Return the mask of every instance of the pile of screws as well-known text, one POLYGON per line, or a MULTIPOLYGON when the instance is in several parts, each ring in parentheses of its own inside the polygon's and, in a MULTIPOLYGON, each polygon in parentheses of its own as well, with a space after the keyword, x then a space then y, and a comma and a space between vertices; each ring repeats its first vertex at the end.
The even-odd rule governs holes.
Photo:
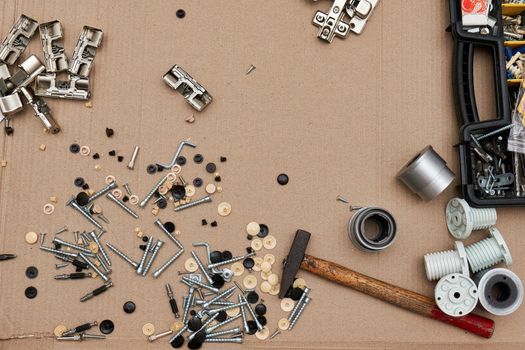
POLYGON ((503 16, 503 23, 505 40, 510 41, 523 40, 525 33, 525 29, 524 20, 522 15, 518 15, 514 16, 503 16))
POLYGON ((525 71, 524 69, 525 63, 525 47, 521 47, 513 49, 508 47, 505 49, 506 63, 507 75, 507 79, 523 79, 525 71))

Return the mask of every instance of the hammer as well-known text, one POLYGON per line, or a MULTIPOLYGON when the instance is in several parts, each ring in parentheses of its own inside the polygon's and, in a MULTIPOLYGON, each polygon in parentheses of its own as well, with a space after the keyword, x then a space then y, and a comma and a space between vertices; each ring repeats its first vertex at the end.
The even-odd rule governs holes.
POLYGON ((493 320, 473 314, 469 314, 461 317, 452 317, 442 312, 431 298, 359 273, 338 264, 305 254, 306 248, 310 239, 311 233, 299 229, 295 235, 291 248, 284 264, 279 295, 280 298, 284 298, 293 282, 297 272, 301 269, 319 276, 389 303, 422 315, 454 326, 489 339, 493 334, 495 325, 493 320))

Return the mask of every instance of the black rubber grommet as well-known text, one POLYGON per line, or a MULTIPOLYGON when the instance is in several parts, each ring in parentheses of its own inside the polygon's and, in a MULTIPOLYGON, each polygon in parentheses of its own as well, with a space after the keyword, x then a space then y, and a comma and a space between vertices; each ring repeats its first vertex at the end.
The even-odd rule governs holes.
POLYGON ((184 166, 185 165, 187 161, 186 157, 182 156, 179 156, 176 161, 177 164, 181 166, 184 166))
POLYGON ((303 294, 303 290, 302 289, 297 287, 298 288, 293 288, 290 293, 290 298, 294 300, 295 301, 299 300, 303 294))
POLYGON ((82 206, 82 207, 88 204, 90 196, 85 192, 79 192, 76 197, 76 201, 78 205, 82 206))
POLYGON ((157 172, 157 166, 153 164, 149 164, 146 168, 147 173, 149 174, 153 174, 157 172))
POLYGON ((225 283, 224 279, 221 275, 217 274, 215 274, 211 277, 213 281, 212 286, 215 288, 219 289, 223 287, 225 283))
POLYGON ((179 348, 183 346, 185 341, 185 338, 181 335, 175 338, 175 339, 171 341, 170 345, 174 348, 179 348))
POLYGON ((267 310, 266 306, 263 304, 261 303, 256 305, 254 310, 257 315, 262 316, 266 314, 267 310))
POLYGON ((78 144, 71 144, 69 147, 69 151, 74 154, 79 153, 80 149, 80 145, 78 144))
POLYGON ((250 258, 245 258, 243 262, 243 266, 247 269, 249 269, 253 268, 253 267, 255 263, 254 264, 254 259, 250 258))
POLYGON ((269 229, 267 225, 263 224, 259 224, 260 228, 260 230, 258 234, 256 235, 261 238, 262 238, 266 237, 269 233, 269 229))
POLYGON ((196 317, 192 317, 188 322, 188 329, 194 332, 199 330, 202 326, 202 322, 200 318, 196 317))
POLYGON ((206 164, 206 171, 209 173, 215 173, 217 168, 215 163, 209 162, 211 163, 206 164))
POLYGON ((286 174, 283 173, 278 175, 277 180, 278 184, 283 186, 288 184, 289 180, 289 178, 287 174, 286 174))
POLYGON ((38 270, 37 268, 33 266, 28 266, 25 272, 26 277, 30 278, 28 279, 33 279, 37 277, 38 275, 38 270))
POLYGON ((100 332, 103 334, 111 334, 114 330, 114 323, 110 320, 104 320, 100 323, 99 328, 100 332))
POLYGON ((176 17, 181 19, 185 17, 186 15, 186 11, 183 9, 178 9, 176 12, 176 17))
POLYGON ((32 286, 25 288, 25 294, 26 298, 31 299, 35 298, 36 297, 38 292, 36 288, 32 286))
POLYGON ((163 225, 166 230, 171 233, 173 233, 175 230, 175 224, 173 222, 169 221, 168 221, 163 224, 163 225))
POLYGON ((174 201, 178 201, 184 198, 186 195, 185 187, 181 185, 176 185, 172 187, 171 192, 174 199, 174 201))
POLYGON ((202 186, 203 184, 203 180, 200 178, 195 178, 193 181, 193 185, 198 188, 202 186))
POLYGON ((130 314, 134 312, 136 308, 136 307, 135 303, 131 301, 128 301, 124 303, 123 308, 124 312, 128 314, 130 314))
POLYGON ((85 181, 82 177, 78 177, 74 179, 74 185, 78 187, 82 187, 85 183, 85 181))
POLYGON ((246 300, 251 304, 254 304, 258 302, 259 298, 258 294, 254 291, 250 291, 246 296, 246 300))
POLYGON ((265 316, 257 316, 257 319, 259 322, 263 327, 266 326, 267 322, 267 320, 265 316))
POLYGON ((210 259, 211 263, 217 263, 223 261, 222 253, 219 251, 212 251, 210 254, 210 259))
POLYGON ((233 255, 231 251, 226 250, 222 252, 222 261, 224 261, 232 259, 233 255))
POLYGON ((167 207, 168 203, 166 199, 162 198, 158 200, 156 204, 157 205, 159 209, 165 209, 167 207))
POLYGON ((203 162, 204 158, 202 155, 203 154, 195 154, 193 158, 194 162, 197 164, 201 164, 203 162))

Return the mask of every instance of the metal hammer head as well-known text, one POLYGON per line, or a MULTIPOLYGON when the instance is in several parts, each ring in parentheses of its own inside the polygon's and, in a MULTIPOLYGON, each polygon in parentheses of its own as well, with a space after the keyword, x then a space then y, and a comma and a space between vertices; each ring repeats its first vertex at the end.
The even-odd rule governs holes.
POLYGON ((301 230, 297 230, 296 234, 288 255, 284 263, 279 295, 279 298, 283 299, 286 295, 288 290, 293 283, 296 275, 299 269, 304 257, 306 248, 308 244, 311 235, 309 232, 301 230))

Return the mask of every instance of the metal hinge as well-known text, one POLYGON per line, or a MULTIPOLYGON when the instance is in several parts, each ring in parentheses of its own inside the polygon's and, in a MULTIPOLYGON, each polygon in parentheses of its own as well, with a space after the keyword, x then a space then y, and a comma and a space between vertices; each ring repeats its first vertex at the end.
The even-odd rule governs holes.
POLYGON ((72 74, 85 78, 88 77, 92 66, 96 51, 102 42, 103 34, 102 30, 88 26, 84 26, 72 56, 68 71, 72 74))
POLYGON ((36 88, 35 95, 39 96, 57 98, 80 100, 86 100, 90 98, 89 86, 89 82, 88 78, 84 78, 76 75, 70 75, 68 80, 57 80, 56 73, 40 74, 36 80, 36 88))
POLYGON ((63 33, 61 23, 57 20, 45 23, 39 26, 40 36, 44 53, 44 62, 47 72, 54 73, 63 71, 68 69, 68 63, 64 48, 63 39, 62 41, 63 33))
POLYGON ((314 25, 318 26, 319 30, 317 36, 321 39, 331 43, 335 36, 346 38, 351 31, 359 35, 363 30, 365 25, 380 0, 334 0, 329 12, 325 13, 321 11, 317 11, 312 21, 314 25), (349 16, 349 21, 345 22, 345 16, 349 16))
POLYGON ((163 77, 164 82, 173 89, 181 93, 189 104, 198 111, 202 111, 208 104, 212 102, 213 98, 206 90, 185 71, 179 65, 174 65, 163 77))
POLYGON ((21 17, 17 20, 0 45, 0 60, 10 65, 14 64, 15 62, 26 48, 31 38, 34 34, 38 27, 38 22, 22 14, 21 17))

